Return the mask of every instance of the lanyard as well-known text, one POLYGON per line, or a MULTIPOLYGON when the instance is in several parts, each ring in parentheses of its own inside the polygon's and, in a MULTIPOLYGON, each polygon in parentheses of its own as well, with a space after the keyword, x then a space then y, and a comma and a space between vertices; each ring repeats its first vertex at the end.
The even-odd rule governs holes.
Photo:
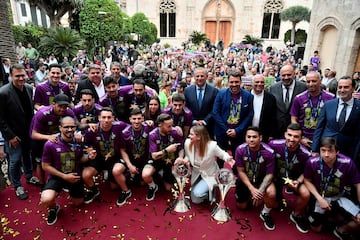
POLYGON ((109 138, 106 142, 103 132, 103 130, 101 128, 102 127, 98 127, 100 128, 100 134, 101 139, 104 144, 105 149, 108 154, 110 152, 111 138, 112 133, 111 135, 111 133, 112 127, 109 132, 110 132, 109 138))
POLYGON ((183 109, 181 113, 180 114, 180 115, 175 116, 174 112, 173 114, 173 109, 171 109, 171 116, 174 122, 173 121, 173 126, 178 126, 182 128, 184 124, 184 111, 183 109))
POLYGON ((63 143, 69 146, 70 146, 71 150, 71 151, 75 151, 79 145, 79 143, 78 145, 73 137, 70 142, 65 141, 62 137, 60 133, 59 135, 59 140, 63 143))
POLYGON ((291 168, 292 165, 295 161, 297 157, 298 156, 294 153, 293 157, 292 158, 290 162, 289 159, 289 152, 287 147, 285 146, 284 156, 285 158, 285 175, 286 179, 288 176, 288 172, 291 168))
POLYGON ((160 133, 160 129, 158 129, 158 135, 160 143, 159 148, 160 146, 160 150, 163 150, 164 149, 172 143, 170 138, 169 134, 167 134, 167 138, 168 142, 166 146, 164 143, 162 137, 160 133))
POLYGON ((329 176, 324 177, 324 164, 322 158, 320 158, 320 164, 321 182, 321 193, 322 197, 325 197, 325 194, 331 180, 333 179, 334 175, 334 171, 335 165, 337 161, 335 161, 333 168, 332 167, 328 175, 329 176))
POLYGON ((249 163, 251 170, 253 174, 252 178, 252 182, 255 183, 256 181, 256 176, 258 176, 258 170, 260 163, 259 165, 261 154, 261 149, 258 150, 257 155, 256 162, 252 161, 252 158, 249 147, 247 144, 247 148, 246 148, 249 161, 249 163))
POLYGON ((319 110, 322 99, 322 91, 321 91, 318 97, 318 100, 316 108, 314 108, 314 107, 310 93, 308 93, 308 97, 311 111, 311 118, 315 120, 318 118, 319 113, 318 108, 319 110))
POLYGON ((143 133, 144 131, 144 127, 142 127, 140 133, 139 137, 136 138, 136 135, 134 130, 131 126, 131 134, 134 145, 133 146, 133 150, 135 154, 140 154, 141 150, 142 140, 143 133))
MULTIPOLYGON (((55 96, 57 95, 55 90, 53 86, 51 85, 49 80, 48 79, 47 83, 54 97, 55 96)), ((61 88, 60 87, 60 82, 58 86, 57 86, 59 94, 62 94, 63 92, 61 88)))

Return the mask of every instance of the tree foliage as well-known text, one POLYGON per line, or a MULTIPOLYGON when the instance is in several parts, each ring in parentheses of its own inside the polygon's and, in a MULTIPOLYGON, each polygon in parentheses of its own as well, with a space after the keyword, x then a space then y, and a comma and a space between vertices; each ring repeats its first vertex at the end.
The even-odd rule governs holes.
POLYGON ((309 9, 305 7, 301 6, 292 6, 282 11, 280 15, 281 20, 285 21, 289 21, 292 23, 291 38, 291 43, 294 43, 295 41, 295 29, 297 24, 301 21, 310 21, 310 17, 311 13, 309 9))
POLYGON ((43 27, 34 25, 30 24, 32 25, 23 26, 19 25, 14 25, 11 27, 14 35, 14 39, 16 43, 21 42, 25 45, 30 42, 35 48, 39 45, 40 39, 43 35, 44 36, 47 30, 43 27))
POLYGON ((60 24, 60 20, 67 12, 70 15, 75 11, 83 6, 84 0, 29 0, 29 3, 39 8, 44 10, 48 16, 49 16, 50 20, 51 27, 59 26, 60 24))
POLYGON ((260 38, 258 38, 254 36, 252 36, 248 34, 246 34, 243 39, 242 43, 246 44, 250 44, 258 46, 262 44, 263 40, 260 38))
POLYGON ((132 27, 133 33, 137 34, 139 38, 139 43, 150 44, 156 42, 157 38, 157 29, 155 24, 151 23, 144 13, 136 13, 131 17, 132 27))
MULTIPOLYGON (((299 30, 296 30, 295 35, 295 44, 299 44, 306 43, 307 38, 307 34, 305 30, 301 29, 297 29, 299 30)), ((289 29, 285 34, 284 39, 284 43, 285 43, 289 40, 291 39, 291 30, 289 29)))
POLYGON ((41 38, 39 46, 40 51, 47 56, 53 53, 58 59, 62 59, 64 57, 74 57, 79 49, 83 49, 84 45, 84 42, 77 31, 71 29, 69 28, 57 27, 48 30, 47 34, 41 38))
POLYGON ((121 39, 121 35, 123 31, 122 27, 124 22, 123 17, 124 16, 119 8, 113 0, 85 0, 84 5, 80 13, 80 33, 86 40, 90 46, 97 45, 104 45, 107 41, 112 40, 116 40, 121 39))
POLYGON ((201 43, 206 41, 207 37, 208 36, 204 33, 202 33, 198 31, 194 31, 190 34, 189 39, 193 44, 197 45, 201 44, 201 43))

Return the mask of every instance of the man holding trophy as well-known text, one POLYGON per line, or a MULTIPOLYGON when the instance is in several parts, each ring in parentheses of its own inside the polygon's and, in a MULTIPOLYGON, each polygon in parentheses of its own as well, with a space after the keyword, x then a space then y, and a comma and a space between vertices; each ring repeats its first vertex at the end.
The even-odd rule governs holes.
POLYGON ((246 209, 249 203, 257 207, 264 203, 264 206, 260 214, 260 217, 263 221, 265 227, 269 230, 274 230, 275 226, 271 217, 270 214, 271 209, 277 206, 276 199, 276 192, 274 183, 272 182, 275 170, 275 160, 274 151, 266 144, 261 142, 262 138, 258 127, 248 127, 245 136, 246 142, 237 147, 235 154, 235 159, 238 172, 239 178, 236 182, 236 191, 235 195, 237 202, 237 206, 241 209, 246 209))

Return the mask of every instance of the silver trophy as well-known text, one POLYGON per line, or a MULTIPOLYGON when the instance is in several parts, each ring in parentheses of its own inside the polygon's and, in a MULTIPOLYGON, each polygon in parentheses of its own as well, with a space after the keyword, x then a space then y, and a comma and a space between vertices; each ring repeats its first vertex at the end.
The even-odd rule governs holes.
POLYGON ((175 212, 184 213, 182 212, 187 212, 191 208, 189 200, 185 198, 184 189, 185 186, 189 175, 190 175, 191 170, 187 167, 188 166, 183 164, 180 164, 173 166, 172 172, 176 180, 178 185, 179 191, 177 199, 172 202, 171 207, 175 212))
POLYGON ((231 215, 230 211, 225 205, 225 199, 226 195, 231 187, 233 186, 235 181, 235 177, 231 170, 224 168, 222 168, 216 173, 215 178, 218 187, 220 192, 220 201, 214 209, 211 214, 214 219, 221 222, 226 222, 230 220, 231 219, 231 215))

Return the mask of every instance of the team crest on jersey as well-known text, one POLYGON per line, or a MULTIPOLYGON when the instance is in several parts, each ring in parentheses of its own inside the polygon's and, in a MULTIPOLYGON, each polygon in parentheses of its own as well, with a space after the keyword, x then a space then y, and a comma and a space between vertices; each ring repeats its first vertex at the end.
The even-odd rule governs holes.
POLYGON ((56 152, 61 152, 61 148, 56 148, 56 152))

